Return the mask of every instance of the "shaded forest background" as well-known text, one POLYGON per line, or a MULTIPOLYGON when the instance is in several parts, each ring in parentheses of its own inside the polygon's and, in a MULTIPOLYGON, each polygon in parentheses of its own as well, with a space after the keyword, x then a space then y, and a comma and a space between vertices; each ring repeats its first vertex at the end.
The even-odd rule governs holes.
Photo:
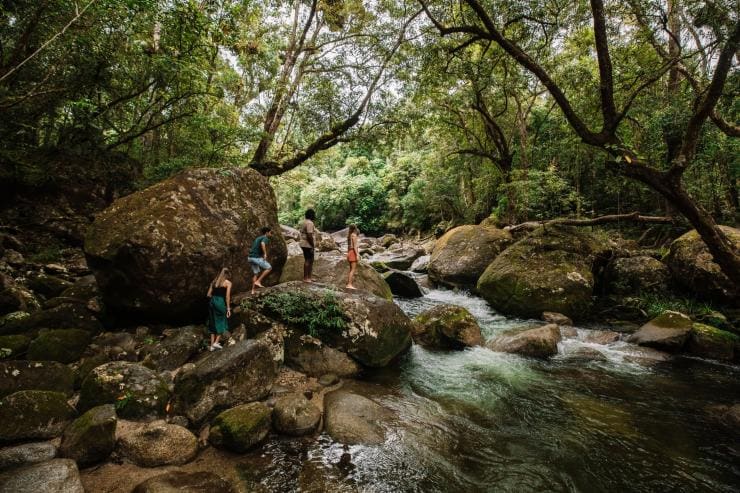
POLYGON ((714 105, 697 127, 696 145, 678 179, 696 203, 719 223, 737 225, 740 149, 737 143, 740 79, 737 68, 738 14, 734 2, 629 0, 620 2, 416 2, 341 0, 302 1, 10 0, 0 6, 0 174, 6 203, 61 200, 72 211, 89 214, 123 194, 149 185, 191 166, 252 166, 270 177, 278 195, 281 221, 294 225, 307 207, 316 207, 321 229, 338 229, 353 221, 365 232, 427 230, 490 219, 499 225, 557 217, 587 217, 636 211, 658 215, 678 215, 673 203, 630 173, 644 162, 666 174, 681 156, 699 108, 709 97, 725 50, 731 59, 714 105), (502 44, 497 34, 529 55, 563 95, 576 118, 566 113, 550 85, 502 44), (603 130, 586 133, 573 122, 603 130))

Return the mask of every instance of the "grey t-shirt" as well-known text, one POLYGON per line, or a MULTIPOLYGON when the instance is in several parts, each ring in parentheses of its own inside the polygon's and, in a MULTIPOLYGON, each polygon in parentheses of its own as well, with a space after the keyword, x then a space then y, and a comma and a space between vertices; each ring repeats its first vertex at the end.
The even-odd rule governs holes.
POLYGON ((300 248, 313 248, 312 244, 308 241, 309 235, 314 236, 315 232, 315 227, 313 221, 306 219, 302 223, 299 230, 301 236, 299 244, 300 248))

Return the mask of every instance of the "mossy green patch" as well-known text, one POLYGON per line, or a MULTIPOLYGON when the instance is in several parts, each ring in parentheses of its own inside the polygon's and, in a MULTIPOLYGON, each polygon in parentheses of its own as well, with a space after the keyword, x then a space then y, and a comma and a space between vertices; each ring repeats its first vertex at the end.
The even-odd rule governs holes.
POLYGON ((211 427, 210 438, 212 442, 235 452, 243 453, 261 441, 269 432, 272 410, 261 403, 256 402, 235 407, 223 412, 216 417, 211 427))
POLYGON ((30 338, 24 335, 7 335, 3 336, 0 336, 0 359, 15 359, 26 351, 30 343, 30 338))
POLYGON ((28 357, 31 360, 48 361, 58 361, 64 363, 70 363, 79 359, 91 340, 91 336, 89 332, 79 329, 59 329, 57 330, 50 330, 41 332, 38 337, 31 342, 28 351, 28 357))

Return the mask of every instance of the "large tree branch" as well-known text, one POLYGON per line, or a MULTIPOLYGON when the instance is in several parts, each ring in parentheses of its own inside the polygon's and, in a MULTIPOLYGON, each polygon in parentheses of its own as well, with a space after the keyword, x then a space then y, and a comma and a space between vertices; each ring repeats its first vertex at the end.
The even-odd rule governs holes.
POLYGON ((675 223, 675 218, 662 216, 644 216, 639 214, 639 212, 614 215, 607 215, 589 219, 573 219, 561 218, 544 221, 531 221, 512 226, 507 226, 504 229, 512 233, 533 230, 543 226, 564 225, 581 227, 620 222, 634 222, 654 224, 670 224, 675 223))
POLYGON ((606 25, 604 7, 602 0, 590 0, 593 19, 595 42, 599 71, 599 86, 601 102, 601 107, 604 123, 604 130, 610 134, 614 132, 617 124, 617 113, 614 100, 613 79, 613 70, 609 51, 606 25))

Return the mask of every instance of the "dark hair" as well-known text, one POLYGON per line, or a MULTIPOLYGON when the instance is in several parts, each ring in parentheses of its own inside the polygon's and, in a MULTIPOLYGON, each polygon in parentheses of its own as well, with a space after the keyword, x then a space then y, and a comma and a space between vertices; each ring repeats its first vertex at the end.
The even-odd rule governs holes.
POLYGON ((263 235, 273 230, 269 227, 266 226, 261 228, 261 232, 263 235))
POLYGON ((351 239, 351 235, 358 232, 359 231, 358 227, 354 224, 350 224, 348 228, 348 232, 347 235, 348 243, 351 239))
POLYGON ((316 216, 314 209, 307 209, 305 213, 305 218, 310 220, 314 220, 316 216))

